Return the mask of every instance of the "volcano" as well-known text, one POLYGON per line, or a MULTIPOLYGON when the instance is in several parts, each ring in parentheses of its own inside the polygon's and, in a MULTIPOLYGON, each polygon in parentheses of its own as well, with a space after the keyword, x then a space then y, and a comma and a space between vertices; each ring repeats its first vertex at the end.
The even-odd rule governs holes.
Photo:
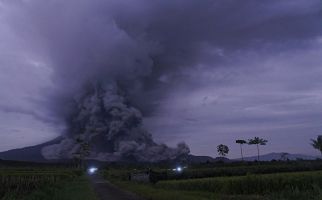
POLYGON ((43 156, 48 160, 55 159, 71 159, 80 154, 84 151, 84 146, 86 146, 88 151, 86 158, 95 160, 106 161, 115 161, 134 160, 140 162, 157 162, 167 160, 171 160, 188 155, 190 151, 188 146, 184 143, 179 143, 176 148, 171 148, 164 144, 157 144, 153 139, 151 135, 144 127, 142 121, 142 114, 137 108, 133 107, 127 99, 125 93, 123 93, 115 82, 109 82, 101 83, 88 84, 81 94, 74 98, 73 103, 73 110, 68 117, 67 122, 68 126, 67 133, 61 141, 57 144, 53 144, 43 147, 41 151, 43 156))

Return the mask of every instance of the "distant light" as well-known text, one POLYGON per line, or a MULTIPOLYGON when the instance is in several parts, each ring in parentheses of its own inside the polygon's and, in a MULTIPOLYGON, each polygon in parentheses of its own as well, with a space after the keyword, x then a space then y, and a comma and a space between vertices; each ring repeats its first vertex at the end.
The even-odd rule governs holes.
POLYGON ((92 167, 88 169, 88 173, 90 174, 94 174, 98 169, 96 167, 92 167))
POLYGON ((171 169, 167 169, 170 170, 177 172, 181 172, 188 167, 183 167, 179 166, 179 167, 171 169))

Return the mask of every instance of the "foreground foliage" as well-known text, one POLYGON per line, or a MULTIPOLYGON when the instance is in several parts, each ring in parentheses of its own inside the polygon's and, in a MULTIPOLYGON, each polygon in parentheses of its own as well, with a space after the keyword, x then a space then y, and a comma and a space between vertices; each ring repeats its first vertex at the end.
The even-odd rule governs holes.
POLYGON ((147 184, 139 184, 123 181, 116 181, 115 184, 125 189, 133 192, 147 199, 152 200, 167 200, 171 199, 182 200, 305 200, 322 200, 322 191, 320 187, 314 186, 310 190, 304 191, 294 188, 288 189, 278 192, 274 192, 266 194, 259 195, 259 194, 246 195, 246 194, 241 195, 239 194, 223 194, 211 192, 202 191, 198 190, 194 191, 181 190, 160 188, 156 186, 147 184))
POLYGON ((90 186, 88 181, 85 177, 81 176, 83 177, 78 177, 70 181, 63 181, 58 184, 48 185, 37 190, 31 193, 25 200, 97 200, 97 198, 94 192, 90 186))
POLYGON ((230 177, 208 178, 189 180, 162 181, 156 184, 157 187, 164 189, 186 190, 189 191, 203 191, 219 193, 224 194, 269 194, 275 192, 280 192, 286 190, 311 191, 316 187, 322 187, 322 171, 317 172, 286 173, 277 174, 261 175, 250 175, 238 177, 230 177))
POLYGON ((131 182, 125 181, 114 181, 114 184, 122 188, 137 194, 149 200, 173 200, 171 199, 180 200, 220 200, 224 199, 225 200, 265 200, 261 196, 255 195, 223 195, 210 192, 200 191, 196 191, 172 190, 159 188, 153 185, 147 184, 139 184, 131 182))
MULTIPOLYGON (((315 171, 322 170, 322 161, 308 161, 310 162, 302 161, 297 162, 291 161, 293 162, 289 162, 263 163, 252 163, 252 165, 234 166, 216 166, 208 167, 210 166, 200 167, 190 167, 179 173, 175 172, 177 171, 162 169, 155 169, 151 170, 156 173, 151 177, 157 181, 168 180, 192 179, 203 178, 215 177, 240 176, 245 176, 251 174, 270 174, 286 172, 292 172, 315 171)), ((113 168, 115 169, 104 170, 104 176, 109 179, 128 180, 131 172, 139 171, 141 170, 136 170, 113 168)))
MULTIPOLYGON (((188 175, 183 175, 181 179, 173 180, 160 180, 155 184, 130 182, 128 179, 129 170, 109 170, 104 172, 105 177, 124 189, 129 190, 150 200, 164 200, 168 199, 187 200, 200 200, 204 199, 221 200, 247 200, 301 200, 305 199, 310 200, 322 200, 322 171, 291 172, 285 173, 274 173, 274 169, 282 171, 290 168, 285 168, 278 165, 273 166, 263 166, 223 167, 220 169, 200 169, 203 176, 207 170, 212 174, 222 172, 221 176, 195 179, 182 179, 188 175), (254 173, 239 174, 241 170, 243 172, 250 170, 259 170, 254 173), (260 174, 262 171, 272 173, 270 174, 260 174), (239 176, 230 176, 235 173, 239 176), (227 175, 229 171, 229 176, 222 176, 227 175)), ((296 170, 305 169, 303 164, 302 168, 291 168, 296 170)), ((198 173, 198 169, 192 169, 193 172, 198 173)), ((313 171, 312 166, 305 166, 313 171)))
MULTIPOLYGON (((80 197, 86 196, 87 192, 92 194, 89 196, 94 196, 91 192, 87 182, 82 177, 82 171, 78 170, 61 168, 2 168, 0 172, 0 200, 18 200, 22 199, 27 200, 47 200, 79 199, 83 199, 81 198, 77 198, 78 194, 82 194, 80 197), (67 191, 71 192, 78 191, 73 193, 69 193, 67 191), (64 195, 67 195, 67 198, 64 198, 64 195)), ((93 198, 83 198, 85 200, 95 199, 93 198)))

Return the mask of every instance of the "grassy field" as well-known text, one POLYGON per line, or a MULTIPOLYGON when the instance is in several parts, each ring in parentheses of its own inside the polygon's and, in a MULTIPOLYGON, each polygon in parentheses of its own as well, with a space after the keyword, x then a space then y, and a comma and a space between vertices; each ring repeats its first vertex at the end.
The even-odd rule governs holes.
POLYGON ((138 183, 127 181, 130 170, 110 170, 104 172, 105 177, 124 189, 129 190, 142 196, 150 200, 164 200, 168 199, 183 200, 204 200, 208 199, 219 200, 223 199, 231 200, 236 199, 276 200, 322 200, 322 171, 311 171, 316 168, 308 165, 304 167, 301 163, 301 167, 290 166, 289 168, 285 166, 275 165, 249 166, 222 167, 213 169, 209 168, 193 169, 182 175, 177 176, 177 180, 172 180, 173 176, 167 180, 159 180, 156 184, 144 183, 138 183), (216 177, 200 178, 193 178, 200 176, 205 177, 205 171, 216 177), (300 172, 291 172, 294 171, 302 171, 307 168, 310 171, 300 172), (279 172, 274 174, 274 169, 279 172), (238 176, 232 176, 235 172, 238 176), (288 168, 290 172, 285 172, 288 168), (194 171, 198 175, 193 175, 194 171), (223 174, 219 174, 220 170, 223 174), (257 173, 249 173, 255 171, 257 173))
MULTIPOLYGON (((216 164, 218 163, 203 165, 193 165, 185 169, 180 173, 170 170, 166 168, 159 168, 156 166, 150 166, 147 168, 153 169, 154 172, 157 172, 157 177, 153 177, 159 180, 170 180, 191 179, 202 178, 217 177, 240 176, 244 176, 248 174, 270 174, 286 172, 294 172, 317 171, 322 170, 322 161, 291 161, 289 162, 264 162, 260 164, 255 162, 243 163, 230 163, 216 164)), ((119 167, 120 166, 111 168, 105 172, 106 176, 113 179, 121 179, 128 180, 128 174, 133 171, 134 168, 139 171, 145 168, 131 167, 133 168, 119 167)))
POLYGON ((190 168, 185 170, 181 173, 177 173, 172 171, 168 171, 166 177, 164 177, 164 180, 183 179, 203 178, 210 177, 216 177, 239 176, 244 176, 248 174, 267 174, 287 172, 292 172, 313 171, 322 170, 322 162, 290 162, 288 163, 273 163, 264 164, 260 165, 252 163, 252 165, 246 166, 248 165, 236 166, 221 166, 194 168, 190 168))
POLYGON ((24 199, 29 200, 98 200, 94 192, 90 186, 88 180, 83 176, 74 179, 70 181, 63 181, 58 184, 53 185, 49 185, 40 189, 36 190, 30 194, 27 198, 24 199))
MULTIPOLYGON (((111 181, 120 187, 138 194, 148 200, 244 200, 322 200, 322 178, 321 161, 301 162, 269 163, 241 163, 210 165, 190 166, 181 172, 175 172, 169 169, 170 167, 165 168, 157 167, 152 169, 154 175, 150 177, 156 182, 154 183, 140 183, 128 181, 130 172, 138 172, 144 169, 144 165, 140 168, 126 165, 114 167, 109 166, 101 171, 105 178, 111 181)), ((83 172, 72 167, 41 167, 34 166, 30 167, 0 167, 0 200, 97 200, 96 196, 83 172)))
POLYGON ((205 200, 220 200, 224 199, 231 200, 262 200, 263 198, 258 195, 233 195, 219 194, 211 192, 201 191, 189 191, 181 190, 165 189, 157 187, 153 185, 147 184, 139 184, 126 181, 113 181, 113 183, 122 188, 137 194, 149 200, 205 200))
POLYGON ((233 177, 209 178, 189 180, 171 181, 161 181, 154 185, 152 184, 139 184, 127 181, 114 181, 115 184, 125 189, 138 194, 150 200, 165 200, 169 199, 184 200, 208 200, 212 199, 217 200, 231 200, 235 199, 264 200, 301 200, 305 199, 320 200, 322 199, 321 180, 321 172, 309 172, 305 173, 292 173, 268 175, 262 175, 239 177, 233 177))
POLYGON ((81 171, 72 169, 62 168, 0 168, 0 199, 3 200, 69 200, 97 200, 87 180, 83 176, 81 171))
POLYGON ((271 193, 276 192, 281 192, 285 190, 290 190, 309 191, 314 189, 314 187, 322 187, 322 171, 316 172, 287 173, 276 174, 262 175, 252 175, 233 177, 206 178, 200 179, 183 180, 165 181, 161 181, 156 184, 156 187, 164 189, 184 190, 189 191, 204 191, 225 194, 238 194, 242 195, 257 194, 262 195, 271 193))

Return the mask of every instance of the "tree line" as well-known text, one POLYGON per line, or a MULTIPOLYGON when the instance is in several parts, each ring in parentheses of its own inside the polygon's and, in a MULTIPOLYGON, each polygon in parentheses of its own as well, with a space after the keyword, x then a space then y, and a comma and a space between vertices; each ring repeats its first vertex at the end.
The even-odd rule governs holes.
MULTIPOLYGON (((255 137, 251 139, 248 139, 248 141, 241 139, 236 140, 235 142, 240 145, 240 149, 241 155, 242 160, 244 160, 243 151, 243 145, 245 144, 252 145, 256 145, 257 147, 257 157, 259 162, 260 153, 259 148, 260 145, 266 145, 268 141, 265 139, 257 137, 255 137)), ((229 147, 223 144, 221 144, 217 146, 217 151, 220 156, 225 157, 229 152, 229 147)))
MULTIPOLYGON (((268 141, 268 140, 262 138, 256 137, 255 137, 251 139, 248 139, 248 141, 241 139, 236 140, 235 142, 240 145, 240 150, 242 161, 244 160, 243 151, 243 145, 245 144, 252 145, 256 145, 257 147, 257 158, 258 162, 260 158, 260 153, 259 149, 260 145, 266 145, 268 141)), ((312 147, 320 151, 320 152, 322 156, 322 135, 317 136, 317 139, 311 139, 312 144, 311 142, 312 147)), ((227 145, 221 144, 217 146, 217 151, 220 156, 225 157, 229 152, 229 148, 227 145)))

